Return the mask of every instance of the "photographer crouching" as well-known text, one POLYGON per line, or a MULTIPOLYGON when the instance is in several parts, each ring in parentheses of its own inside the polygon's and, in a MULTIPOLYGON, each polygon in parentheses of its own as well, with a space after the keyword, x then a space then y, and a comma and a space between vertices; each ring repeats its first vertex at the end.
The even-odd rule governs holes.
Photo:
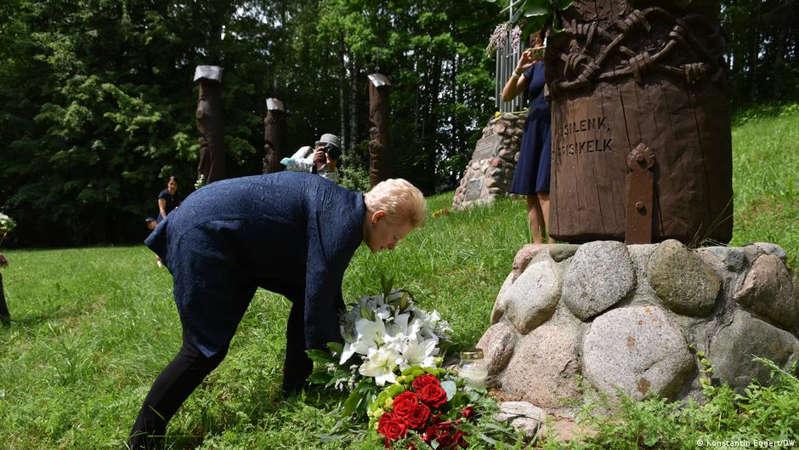
POLYGON ((338 182, 339 176, 337 169, 337 164, 341 154, 340 141, 337 136, 329 133, 324 133, 315 144, 313 148, 309 146, 303 146, 289 158, 284 158, 280 161, 288 170, 300 172, 308 172, 315 173, 333 182, 338 182))

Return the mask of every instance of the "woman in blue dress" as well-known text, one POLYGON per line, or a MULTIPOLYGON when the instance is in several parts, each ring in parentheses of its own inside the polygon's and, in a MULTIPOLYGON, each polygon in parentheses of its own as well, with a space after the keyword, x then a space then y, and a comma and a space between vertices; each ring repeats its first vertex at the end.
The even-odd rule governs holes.
POLYGON ((550 111, 544 95, 545 78, 542 58, 544 46, 542 42, 546 31, 542 30, 534 34, 532 47, 523 52, 515 70, 503 88, 502 97, 504 101, 509 101, 521 93, 526 91, 530 100, 529 111, 524 128, 519 157, 511 186, 510 192, 527 196, 527 214, 534 243, 553 242, 547 235, 549 219, 549 190, 551 161, 550 160, 550 111))

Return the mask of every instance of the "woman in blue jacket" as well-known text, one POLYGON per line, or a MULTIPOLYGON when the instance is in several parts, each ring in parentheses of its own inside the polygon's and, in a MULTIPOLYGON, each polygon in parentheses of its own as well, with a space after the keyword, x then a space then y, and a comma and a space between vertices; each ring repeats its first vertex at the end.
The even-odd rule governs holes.
POLYGON ((425 218, 425 201, 420 191, 405 180, 396 179, 384 181, 365 194, 345 189, 332 182, 311 174, 283 172, 271 174, 218 181, 195 191, 152 232, 145 242, 162 260, 173 276, 175 300, 183 328, 183 344, 177 356, 158 376, 145 400, 131 432, 130 448, 147 448, 158 445, 165 432, 167 422, 190 394, 224 358, 236 329, 258 286, 283 295, 292 302, 287 328, 287 347, 284 367, 283 392, 298 392, 312 369, 312 363, 305 353, 305 349, 323 349, 328 342, 341 341, 337 314, 345 308, 341 292, 343 275, 358 245, 362 241, 374 252, 392 248, 414 228, 423 225, 425 218))

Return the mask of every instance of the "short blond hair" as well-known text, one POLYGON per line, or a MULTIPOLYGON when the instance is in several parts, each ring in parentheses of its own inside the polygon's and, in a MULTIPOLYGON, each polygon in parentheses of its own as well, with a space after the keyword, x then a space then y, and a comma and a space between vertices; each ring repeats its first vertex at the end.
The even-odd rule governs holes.
POLYGON ((404 179, 388 179, 379 183, 363 196, 367 208, 373 212, 380 210, 387 212, 388 221, 397 222, 403 219, 407 219, 414 228, 423 226, 426 219, 426 202, 420 190, 404 179))

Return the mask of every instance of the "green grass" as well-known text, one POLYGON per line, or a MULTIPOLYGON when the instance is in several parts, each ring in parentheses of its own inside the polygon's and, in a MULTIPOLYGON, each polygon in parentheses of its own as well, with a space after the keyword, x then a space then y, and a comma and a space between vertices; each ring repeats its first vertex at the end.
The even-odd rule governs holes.
POLYGON ((734 219, 734 234, 730 245, 742 245, 749 242, 762 241, 777 243, 787 252, 789 266, 799 268, 799 183, 799 103, 776 109, 763 108, 742 114, 732 131, 733 153, 734 219))
MULTIPOLYGON (((166 270, 156 268, 154 256, 142 246, 5 252, 12 265, 2 272, 13 323, 7 327, 0 326, 0 448, 121 448, 152 380, 180 347, 180 325, 171 297, 171 278, 166 270)), ((372 448, 360 426, 341 419, 335 408, 341 398, 320 390, 311 390, 306 397, 283 401, 279 393, 288 302, 278 296, 259 290, 234 340, 228 357, 187 402, 169 425, 169 447, 182 448, 198 445, 205 448, 372 448)), ((473 346, 488 326, 494 298, 510 268, 513 255, 528 239, 523 200, 504 199, 489 207, 430 218, 425 228, 413 232, 395 251, 374 255, 360 248, 347 271, 343 287, 346 300, 353 300, 363 294, 379 292, 379 273, 396 276, 395 286, 410 289, 425 308, 436 308, 452 323, 456 344, 473 346)), ((776 113, 751 115, 733 129, 735 208, 734 246, 753 241, 778 242, 788 253, 791 266, 797 267, 799 247, 797 192, 799 188, 799 108, 789 106, 776 113)), ((646 418, 666 417, 669 406, 641 405, 654 411, 624 415, 621 430, 634 430, 637 423, 657 423, 646 418)), ((604 438, 623 446, 635 440, 610 427, 587 445, 601 446, 604 438)), ((430 212, 451 207, 452 192, 428 199, 430 212)), ((761 418, 756 409, 748 414, 761 418)), ((660 436, 660 444, 672 441, 660 436)))

